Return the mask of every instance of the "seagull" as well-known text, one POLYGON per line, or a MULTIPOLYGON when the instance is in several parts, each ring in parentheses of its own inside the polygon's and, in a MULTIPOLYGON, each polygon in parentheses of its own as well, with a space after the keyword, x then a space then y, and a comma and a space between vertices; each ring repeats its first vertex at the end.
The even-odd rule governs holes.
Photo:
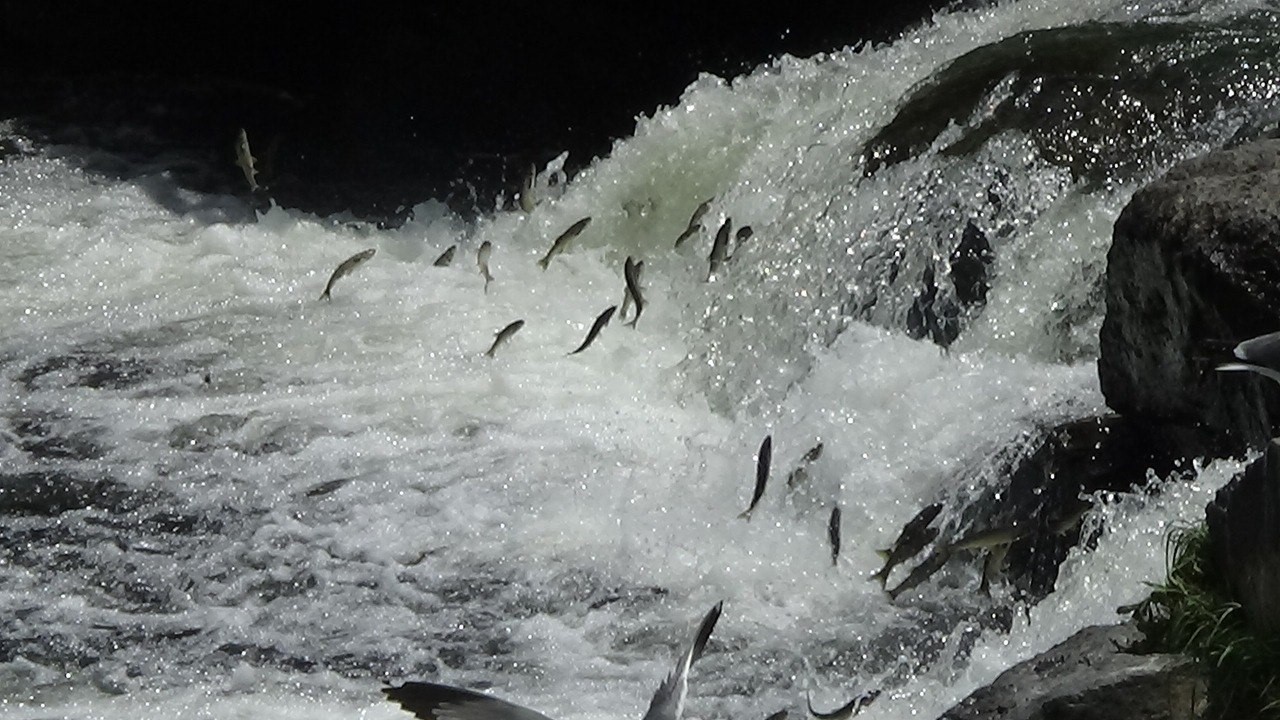
POLYGON ((1257 373, 1280 383, 1280 345, 1280 332, 1274 332, 1243 341, 1236 346, 1233 351, 1234 356, 1242 362, 1235 362, 1218 365, 1216 371, 1245 371, 1257 373))
MULTIPOLYGON (((533 710, 493 697, 465 689, 433 683, 410 681, 396 687, 383 688, 384 695, 421 720, 552 720, 546 716, 533 710)), ((690 645, 655 692, 643 720, 680 720, 687 692, 689 670, 702 654, 722 610, 723 602, 719 602, 707 613, 690 645)))

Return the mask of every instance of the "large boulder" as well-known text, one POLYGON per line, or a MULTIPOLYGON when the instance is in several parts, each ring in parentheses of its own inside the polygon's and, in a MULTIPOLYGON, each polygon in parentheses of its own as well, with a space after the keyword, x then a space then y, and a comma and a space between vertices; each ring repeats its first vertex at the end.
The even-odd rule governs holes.
POLYGON ((1220 436, 1219 451, 1231 452, 1261 445, 1276 434, 1280 410, 1280 388, 1251 374, 1214 372, 1214 365, 1230 357, 1230 350, 1239 340, 1280 329, 1280 140, 1265 140, 1214 152, 1176 166, 1163 177, 1136 193, 1115 224, 1105 287, 1107 312, 1100 334, 1099 377, 1109 407, 1123 415, 1205 428, 1220 436))
POLYGON ((1205 680, 1195 661, 1185 656, 1157 654, 1136 656, 1123 650, 1141 637, 1130 625, 1106 627, 1087 627, 1053 648, 1007 670, 987 686, 977 690, 944 714, 940 720, 1191 720, 1200 716, 1205 696, 1205 680))
POLYGON ((1214 570, 1220 574, 1233 601, 1238 602, 1252 631, 1258 634, 1273 634, 1280 631, 1280 604, 1275 601, 1280 595, 1280 439, 1270 441, 1265 455, 1254 462, 1218 492, 1205 511, 1214 570))

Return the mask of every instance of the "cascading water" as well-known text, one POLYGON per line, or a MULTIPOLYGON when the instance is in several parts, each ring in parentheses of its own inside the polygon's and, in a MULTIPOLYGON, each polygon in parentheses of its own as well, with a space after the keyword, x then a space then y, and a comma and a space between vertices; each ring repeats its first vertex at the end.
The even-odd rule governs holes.
POLYGON ((892 600, 868 577, 880 564, 875 555, 924 504, 976 497, 1000 483, 999 461, 1043 426, 1104 411, 1094 366, 1109 227, 1131 193, 1174 161, 1270 128, 1278 116, 1276 9, 1271 2, 1025 2, 945 14, 891 44, 775 62, 731 83, 706 76, 531 213, 498 211, 469 223, 425 202, 404 227, 388 230, 274 208, 253 216, 241 199, 182 191, 161 166, 109 173, 114 161, 78 147, 36 146, 10 125, 0 175, 5 263, 0 269, 0 305, 8 319, 0 343, 0 703, 6 717, 405 717, 378 694, 383 680, 426 679, 485 689, 559 718, 638 717, 694 623, 720 598, 726 612, 693 675, 688 712, 693 717, 762 717, 780 708, 834 707, 868 688, 884 688, 864 718, 933 717, 1005 668, 1092 623, 1105 623, 1163 573, 1163 533, 1193 517, 1240 463, 1197 466, 1192 480, 1108 497, 1085 521, 1089 543, 1070 551, 1053 593, 1023 613, 999 582, 989 599, 977 592, 980 567, 958 567, 892 600), (645 311, 634 330, 615 320, 586 352, 568 358, 600 311, 622 300, 624 257, 644 259, 645 311), (773 480, 749 523, 737 517, 750 499, 756 447, 773 435, 773 480), (708 281, 710 240, 725 219, 754 229, 708 281), (591 226, 543 272, 535 264, 558 233, 588 215, 591 226), (336 264, 367 246, 378 255, 316 300, 336 264), (832 567, 826 525, 834 504, 842 507, 843 551, 832 567), (711 197, 701 232, 673 249, 695 206, 711 197), (826 448, 792 489, 783 478, 818 441, 826 448), (519 318, 527 324, 490 358, 482 356, 498 329, 519 318), (486 293, 474 253, 489 240, 494 281, 486 293), (460 248, 451 268, 430 263, 451 244, 460 248))

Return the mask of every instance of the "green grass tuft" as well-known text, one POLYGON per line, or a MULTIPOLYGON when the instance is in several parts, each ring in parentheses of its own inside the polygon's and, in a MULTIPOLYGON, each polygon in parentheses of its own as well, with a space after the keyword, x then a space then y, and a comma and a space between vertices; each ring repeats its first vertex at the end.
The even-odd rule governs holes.
POLYGON ((1207 526, 1201 525, 1173 530, 1166 539, 1168 577, 1164 583, 1154 586, 1149 597, 1133 608, 1134 619, 1146 637, 1141 649, 1152 652, 1177 652, 1196 658, 1208 668, 1210 715, 1225 718, 1280 718, 1280 637, 1261 637, 1251 632, 1241 606, 1229 599, 1225 584, 1213 565, 1207 526))

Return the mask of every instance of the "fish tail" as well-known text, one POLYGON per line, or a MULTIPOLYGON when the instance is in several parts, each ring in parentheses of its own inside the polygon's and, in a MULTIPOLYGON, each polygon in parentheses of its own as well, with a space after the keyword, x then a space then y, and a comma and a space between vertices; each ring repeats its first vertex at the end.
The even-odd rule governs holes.
POLYGON ((538 265, 545 271, 548 267, 550 259, 550 257, 545 257, 538 261, 538 265))
POLYGON ((325 289, 318 299, 322 300, 331 301, 330 289, 325 289))

